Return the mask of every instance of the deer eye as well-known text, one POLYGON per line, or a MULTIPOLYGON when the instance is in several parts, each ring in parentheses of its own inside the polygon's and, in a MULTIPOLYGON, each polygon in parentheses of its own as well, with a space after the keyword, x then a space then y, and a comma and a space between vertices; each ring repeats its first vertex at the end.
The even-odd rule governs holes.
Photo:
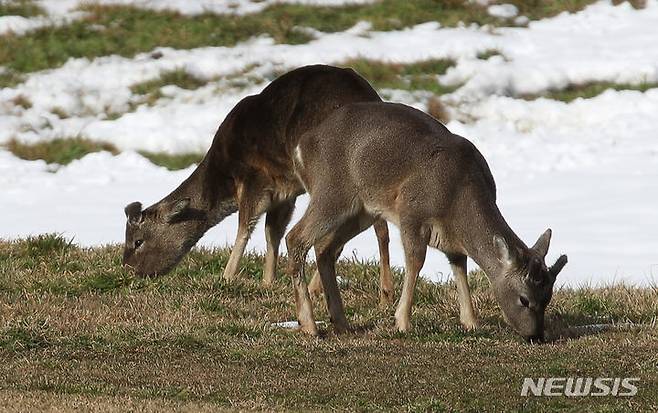
POLYGON ((134 249, 138 249, 143 243, 145 241, 141 240, 136 240, 134 243, 134 249))
POLYGON ((520 304, 525 307, 529 307, 529 301, 526 297, 522 296, 520 296, 519 299, 520 304))

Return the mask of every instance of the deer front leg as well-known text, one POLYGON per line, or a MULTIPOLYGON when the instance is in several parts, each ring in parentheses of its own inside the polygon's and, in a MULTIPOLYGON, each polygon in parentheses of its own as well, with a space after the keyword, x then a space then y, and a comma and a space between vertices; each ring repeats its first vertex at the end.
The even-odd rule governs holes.
POLYGON ((302 331, 311 335, 317 335, 317 329, 314 318, 313 313, 312 303, 309 296, 308 289, 305 279, 304 269, 306 256, 312 244, 305 235, 308 211, 304 216, 291 230, 286 237, 286 241, 289 257, 288 272, 292 280, 293 289, 296 308, 297 318, 302 331))
POLYGON ((379 217, 373 224, 378 241, 380 260, 380 307, 386 307, 394 302, 394 291, 393 282, 390 265, 389 248, 389 234, 387 222, 379 217))
POLYGON ((477 329, 477 321, 467 280, 467 257, 464 255, 447 255, 454 275, 457 288, 460 314, 460 322, 467 331, 471 331, 477 329))
POLYGON ((418 226, 405 226, 401 228, 401 234, 405 256, 406 268, 404 281, 399 303, 395 313, 396 325, 398 331, 403 332, 409 331, 411 326, 410 320, 416 281, 425 260, 428 240, 428 236, 424 235, 422 229, 418 226))
POLYGON ((268 287, 272 285, 276 276, 276 270, 278 259, 280 242, 285 232, 286 227, 289 222, 293 212, 295 201, 294 200, 282 203, 270 209, 266 215, 265 230, 267 249, 264 266, 263 281, 263 286, 268 287))
POLYGON ((240 186, 238 201, 238 230, 235 242, 223 274, 223 278, 227 280, 234 279, 238 273, 240 260, 242 257, 251 234, 262 213, 269 207, 270 203, 269 198, 264 196, 262 187, 254 185, 248 187, 244 184, 240 186))
POLYGON ((243 255, 250 236, 251 231, 245 226, 239 225, 235 243, 233 247, 227 264, 224 270, 223 277, 226 280, 231 280, 235 278, 238 272, 239 262, 243 255))

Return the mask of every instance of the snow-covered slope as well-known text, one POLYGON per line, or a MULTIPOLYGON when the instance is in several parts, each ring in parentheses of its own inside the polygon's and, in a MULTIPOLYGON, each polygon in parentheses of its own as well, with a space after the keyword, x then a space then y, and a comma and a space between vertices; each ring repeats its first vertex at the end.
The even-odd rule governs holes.
MULTIPOLYGON (((111 55, 93 60, 74 59, 57 69, 32 74, 24 84, 0 91, 0 143, 14 137, 27 142, 78 135, 111 142, 127 152, 115 157, 105 153, 90 155, 54 172, 42 162, 26 162, 0 150, 0 237, 15 237, 48 231, 63 232, 85 246, 122 241, 125 204, 138 199, 147 205, 163 197, 192 171, 169 172, 151 164, 131 150, 142 149, 175 153, 207 150, 215 128, 238 100, 265 87, 266 81, 237 87, 226 79, 231 76, 267 79, 274 73, 311 63, 338 63, 357 56, 404 63, 433 58, 453 57, 458 63, 440 80, 464 85, 446 98, 456 119, 447 125, 451 130, 472 140, 484 153, 498 182, 500 208, 518 234, 529 244, 549 225, 555 232, 549 259, 568 252, 570 261, 560 279, 565 283, 625 281, 646 284, 658 280, 658 94, 658 88, 645 91, 610 91, 591 99, 566 103, 543 99, 528 101, 508 97, 518 93, 530 93, 590 81, 631 83, 658 82, 658 0, 649 0, 645 10, 635 10, 628 5, 612 6, 609 1, 599 2, 581 12, 530 23, 529 28, 442 28, 434 22, 394 32, 371 32, 364 23, 342 33, 316 35, 317 39, 306 45, 277 45, 266 36, 229 48, 218 47, 187 50, 160 49, 162 57, 154 60, 149 52, 130 59, 111 55), (143 106, 114 120, 105 120, 105 111, 124 112, 134 99, 129 86, 179 68, 211 83, 193 92, 171 86, 163 89, 164 97, 153 106, 143 106), (504 55, 478 60, 476 54, 494 48, 504 55), (34 103, 26 110, 11 102, 20 95, 34 103), (71 115, 63 120, 51 112, 57 107, 71 115)), ((236 232, 236 217, 229 218, 202 238, 202 245, 230 245, 236 232)), ((376 258, 377 246, 371 230, 349 243, 343 254, 376 258)), ((435 278, 448 273, 449 267, 439 252, 430 253, 423 273, 435 278)), ((402 252, 396 233, 391 244, 393 264, 403 265, 402 252)), ((255 231, 251 247, 264 249, 264 238, 261 226, 255 231)), ((407 93, 404 100, 422 108, 423 103, 407 93)), ((295 219, 301 215, 306 202, 303 197, 298 203, 295 219)))

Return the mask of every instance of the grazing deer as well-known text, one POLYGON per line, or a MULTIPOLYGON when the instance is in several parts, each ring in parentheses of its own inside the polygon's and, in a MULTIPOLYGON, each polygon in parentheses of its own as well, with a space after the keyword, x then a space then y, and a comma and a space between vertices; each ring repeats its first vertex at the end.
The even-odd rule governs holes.
MULTIPOLYGON (((164 274, 171 270, 203 235, 209 229, 237 210, 239 214, 239 226, 236 240, 223 275, 226 279, 234 278, 238 272, 239 263, 251 233, 260 216, 266 212, 265 228, 267 244, 263 281, 264 285, 270 285, 275 277, 279 244, 292 214, 296 197, 303 193, 304 189, 294 173, 292 158, 299 139, 303 133, 317 125, 336 109, 348 103, 381 100, 369 83, 352 70, 320 65, 296 69, 276 79, 259 94, 243 98, 228 115, 217 131, 211 147, 200 164, 180 186, 160 201, 144 210, 139 202, 130 203, 125 209, 127 220, 123 262, 139 274, 146 275, 164 274)), ((375 222, 381 257, 381 300, 387 302, 392 301, 393 289, 390 269, 388 265, 388 229, 385 221, 375 222)), ((317 287, 321 286, 320 281, 311 283, 317 287)))
POLYGON ((310 196, 310 202, 302 219, 291 229, 286 238, 290 260, 288 270, 293 279, 298 319, 303 330, 312 334, 317 333, 303 275, 305 257, 311 246, 315 247, 317 262, 331 319, 338 333, 348 328, 335 276, 336 250, 381 217, 399 226, 405 255, 406 271, 401 297, 395 314, 397 330, 404 332, 409 330, 414 287, 425 258, 428 245, 444 252, 447 256, 456 279, 462 324, 468 329, 475 328, 477 323, 467 281, 467 256, 471 257, 487 274, 506 321, 527 340, 543 340, 544 312, 551 299, 554 280, 568 259, 563 254, 550 269, 544 263, 552 233, 548 229, 530 249, 510 229, 497 207, 495 183, 485 159, 470 141, 454 134, 432 117, 405 105, 376 102, 348 104, 334 112, 318 127, 306 133, 295 150, 295 170, 310 196))

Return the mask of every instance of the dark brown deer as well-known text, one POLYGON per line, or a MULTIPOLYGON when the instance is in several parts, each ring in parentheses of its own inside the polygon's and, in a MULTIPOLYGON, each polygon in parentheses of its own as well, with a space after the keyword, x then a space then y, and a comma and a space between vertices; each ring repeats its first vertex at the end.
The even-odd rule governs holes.
POLYGON ((484 158, 471 142, 454 134, 429 115, 404 105, 376 102, 348 104, 332 113, 321 125, 305 134, 295 152, 295 170, 310 196, 310 202, 302 219, 291 229, 286 238, 297 307, 297 315, 303 331, 313 334, 317 333, 303 275, 303 264, 308 251, 313 245, 331 319, 337 332, 348 328, 335 276, 336 251, 377 219, 384 218, 399 226, 405 254, 406 271, 402 294, 395 314, 397 330, 409 331, 414 288, 425 258, 428 245, 445 252, 455 275, 460 305, 460 319, 466 328, 475 328, 476 320, 467 280, 466 260, 469 255, 487 274, 506 321, 527 340, 543 340, 545 310, 551 299, 554 280, 568 259, 563 254, 550 269, 544 263, 552 233, 548 229, 531 248, 527 247, 509 227, 496 205, 496 189, 493 177, 484 158))
MULTIPOLYGON (((228 115, 217 131, 211 147, 198 167, 181 185, 160 201, 144 210, 139 202, 132 203, 125 208, 127 219, 123 262, 139 274, 146 275, 164 274, 171 270, 203 235, 209 229, 237 210, 239 214, 239 226, 236 240, 223 275, 227 280, 235 277, 239 271, 239 264, 252 230, 262 214, 266 213, 265 227, 267 244, 263 281, 264 285, 270 285, 275 277, 279 245, 294 208, 295 198, 305 192, 293 170, 292 158, 299 139, 306 131, 317 125, 336 109, 349 103, 381 100, 374 89, 361 77, 351 70, 321 65, 315 65, 296 69, 276 79, 259 94, 243 98, 228 115)), ((385 221, 374 222, 381 254, 381 298, 383 302, 392 302, 393 288, 390 269, 388 265, 388 229, 385 221)), ((321 282, 312 282, 318 288, 321 282)))

